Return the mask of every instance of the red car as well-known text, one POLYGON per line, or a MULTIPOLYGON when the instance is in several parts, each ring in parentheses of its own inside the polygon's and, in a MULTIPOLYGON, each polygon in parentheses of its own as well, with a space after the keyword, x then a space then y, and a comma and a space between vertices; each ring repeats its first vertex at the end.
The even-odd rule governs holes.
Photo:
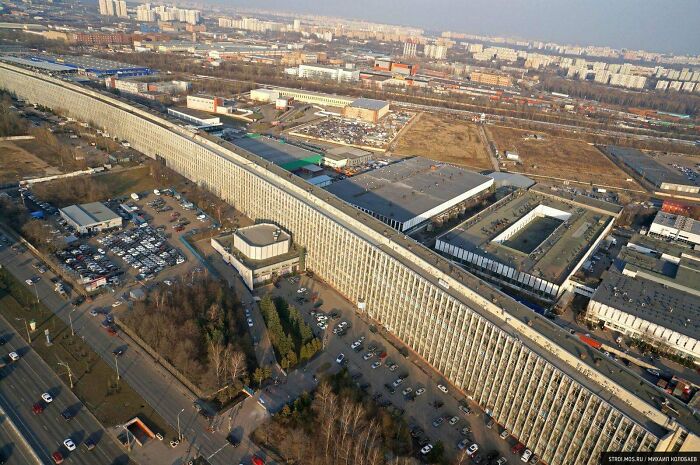
POLYGON ((59 464, 63 463, 64 459, 62 455, 59 451, 57 451, 52 454, 52 458, 55 464, 59 464))
POLYGON ((110 326, 110 327, 107 328, 107 331, 110 335, 115 336, 117 335, 117 333, 116 329, 110 326))
POLYGON ((45 408, 43 404, 39 402, 38 402, 33 405, 32 410, 35 415, 41 414, 44 410, 45 408))
POLYGON ((511 450, 512 453, 518 455, 525 450, 525 446, 523 444, 519 443, 516 443, 511 450))
POLYGON ((263 459, 262 459, 256 455, 255 454, 252 458, 252 464, 255 465, 264 465, 264 463, 263 459))

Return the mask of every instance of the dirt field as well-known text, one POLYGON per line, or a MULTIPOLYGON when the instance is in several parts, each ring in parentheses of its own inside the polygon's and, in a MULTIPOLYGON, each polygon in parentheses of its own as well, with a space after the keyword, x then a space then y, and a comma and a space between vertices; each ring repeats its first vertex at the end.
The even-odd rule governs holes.
POLYGON ((8 141, 0 141, 0 184, 10 182, 18 181, 26 177, 58 174, 59 170, 50 166, 45 162, 39 158, 18 145, 14 142, 8 141))
POLYGON ((625 181, 629 176, 609 160, 596 148, 588 143, 572 139, 552 136, 548 134, 537 133, 543 140, 526 139, 527 135, 535 133, 533 131, 523 130, 490 125, 485 128, 500 153, 507 151, 513 151, 518 153, 520 157, 520 164, 507 165, 508 170, 588 183, 592 182, 597 185, 634 189, 642 189, 637 183, 625 181))
POLYGON ((418 155, 435 160, 457 164, 477 169, 488 169, 492 167, 486 148, 480 138, 478 128, 475 124, 466 121, 448 118, 444 116, 427 113, 422 113, 414 123, 400 137, 396 144, 395 155, 418 155))

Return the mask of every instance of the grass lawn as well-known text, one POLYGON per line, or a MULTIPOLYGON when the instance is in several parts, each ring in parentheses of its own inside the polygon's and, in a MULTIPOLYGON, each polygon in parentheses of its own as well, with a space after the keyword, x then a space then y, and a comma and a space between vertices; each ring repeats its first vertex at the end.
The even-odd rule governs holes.
POLYGON ((150 168, 146 166, 142 166, 124 171, 98 175, 92 178, 103 185, 109 192, 110 197, 114 197, 128 195, 134 192, 138 192, 151 191, 156 188, 161 188, 164 186, 159 186, 150 174, 150 168))
POLYGON ((69 365, 73 374, 74 387, 73 391, 80 400, 97 418, 105 427, 121 424, 137 415, 152 428, 168 436, 174 436, 175 432, 125 381, 117 382, 115 372, 84 342, 78 337, 71 336, 70 329, 63 321, 42 305, 23 306, 19 302, 31 302, 34 296, 15 278, 4 270, 0 270, 0 307, 4 316, 22 338, 26 340, 26 330, 25 323, 15 318, 23 318, 36 321, 37 327, 32 336, 31 348, 61 377, 65 384, 69 387, 69 380, 64 368, 58 365, 59 360, 69 365), (53 343, 49 348, 45 345, 44 329, 49 329, 53 343))

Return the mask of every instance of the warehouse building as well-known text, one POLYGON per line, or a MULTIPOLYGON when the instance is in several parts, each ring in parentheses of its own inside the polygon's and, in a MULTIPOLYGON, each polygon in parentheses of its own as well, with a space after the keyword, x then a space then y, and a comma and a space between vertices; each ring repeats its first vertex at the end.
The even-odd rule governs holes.
POLYGON ((700 222, 691 218, 662 211, 659 211, 655 217, 649 229, 649 234, 655 236, 694 245, 700 245, 700 222))
POLYGON ((186 122, 194 128, 199 130, 214 131, 222 129, 223 125, 219 117, 200 111, 182 107, 168 108, 168 114, 182 121, 186 122))
POLYGON ((294 242, 305 248, 304 265, 364 312, 452 383, 458 395, 467 396, 486 410, 491 418, 550 465, 598 465, 602 451, 652 451, 661 452, 696 451, 700 446, 700 423, 688 406, 606 358, 580 357, 589 347, 502 293, 375 219, 246 150, 220 140, 186 130, 121 98, 12 65, 0 63, 0 88, 16 93, 20 98, 52 108, 61 108, 74 118, 95 123, 119 137, 128 139, 133 147, 151 158, 158 158, 191 181, 203 186, 253 219, 271 218, 294 235, 294 242))
POLYGON ((112 211, 102 203, 98 202, 85 204, 68 206, 59 210, 60 216, 74 229, 81 234, 86 234, 122 226, 122 217, 112 211))
POLYGON ((363 211, 370 214, 399 231, 405 232, 476 196, 492 186, 493 180, 485 176, 450 165, 437 163, 431 160, 419 157, 408 159, 337 182, 328 187, 328 191, 363 211))
POLYGON ((680 291, 700 298, 700 251, 695 250, 689 246, 648 236, 636 234, 629 241, 626 246, 623 246, 614 263, 613 270, 624 275, 655 282, 680 291))
POLYGON ((211 239, 211 244, 214 249, 221 254, 224 261, 232 266, 238 271, 246 285, 251 290, 257 285, 269 282, 277 277, 292 273, 298 270, 300 256, 299 251, 292 245, 291 236, 274 224, 266 223, 258 224, 238 229, 232 234, 222 235, 211 239))
POLYGON ((365 98, 359 98, 343 108, 342 115, 347 118, 351 118, 373 123, 376 123, 389 112, 389 103, 385 101, 365 98))
POLYGON ((322 164, 337 169, 349 167, 348 168, 367 164, 372 158, 372 152, 367 151, 352 147, 341 146, 326 150, 322 159, 322 164))
POLYGON ((530 191, 516 190, 438 238, 435 246, 436 250, 487 280, 544 301, 554 302, 565 290, 574 290, 570 278, 583 264, 612 227, 614 216, 575 205, 570 201, 530 191))
POLYGON ((233 105, 226 105, 225 99, 221 97, 217 97, 198 95, 187 95, 187 108, 200 111, 211 113, 228 114, 234 111, 233 105))
POLYGON ((700 193, 700 183, 697 178, 691 179, 674 170, 667 166, 663 165, 637 149, 627 147, 611 146, 606 146, 602 149, 607 155, 622 164, 658 189, 696 194, 700 193))
POLYGON ((595 324, 602 324, 613 330, 645 342, 649 344, 691 359, 700 363, 700 300, 697 296, 686 293, 657 282, 608 271, 604 273, 602 281, 587 306, 586 319, 595 324))
POLYGON ((251 90, 250 95, 251 99, 257 101, 267 103, 274 103, 277 98, 286 97, 290 97, 297 101, 304 103, 337 107, 342 108, 352 103, 356 99, 349 97, 345 97, 331 94, 327 94, 301 90, 284 88, 275 88, 273 89, 257 89, 251 90))

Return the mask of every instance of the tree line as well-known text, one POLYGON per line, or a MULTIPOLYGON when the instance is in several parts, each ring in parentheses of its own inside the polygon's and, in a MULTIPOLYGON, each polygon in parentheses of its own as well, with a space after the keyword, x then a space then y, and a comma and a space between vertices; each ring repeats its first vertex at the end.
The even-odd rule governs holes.
POLYGON ((214 391, 224 388, 218 395, 223 402, 237 393, 241 386, 249 382, 248 376, 255 368, 255 358, 250 337, 240 303, 230 288, 224 283, 209 277, 193 280, 190 285, 157 286, 149 290, 144 300, 135 302, 124 318, 124 322, 146 342, 191 381, 205 391, 214 391))
POLYGON ((278 298, 273 301, 268 294, 260 301, 260 308, 274 349, 282 367, 286 369, 291 367, 314 356, 321 348, 321 341, 314 337, 311 327, 305 323, 298 309, 288 304, 284 299, 278 298))

